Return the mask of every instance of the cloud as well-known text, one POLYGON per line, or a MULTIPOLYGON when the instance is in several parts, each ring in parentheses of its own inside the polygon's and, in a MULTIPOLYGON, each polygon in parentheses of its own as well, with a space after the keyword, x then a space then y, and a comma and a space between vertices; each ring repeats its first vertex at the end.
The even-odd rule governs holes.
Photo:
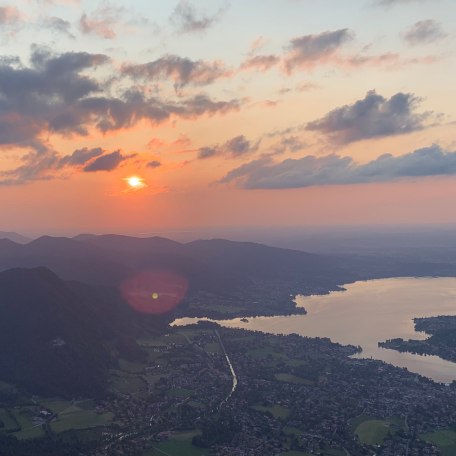
POLYGON ((433 114, 428 112, 420 113, 415 112, 420 100, 414 95, 400 92, 387 99, 372 90, 368 92, 364 99, 356 101, 354 104, 342 106, 331 111, 322 118, 307 124, 306 129, 323 133, 333 142, 337 144, 346 144, 360 140, 371 139, 407 133, 423 129, 426 121, 433 114))
POLYGON ((353 39, 353 33, 347 29, 341 29, 334 31, 329 31, 318 34, 301 36, 292 40, 288 47, 288 51, 284 59, 285 70, 290 73, 296 69, 310 67, 333 56, 342 46, 353 39))
POLYGON ((18 60, 9 58, 0 60, 0 146, 10 145, 39 148, 42 141, 41 137, 52 133, 64 136, 73 135, 87 135, 92 128, 102 132, 131 127, 143 119, 155 124, 174 118, 192 119, 205 115, 223 114, 238 109, 243 104, 241 100, 216 101, 203 94, 175 101, 154 97, 149 97, 133 86, 127 88, 123 85, 118 91, 113 90, 110 86, 88 75, 96 70, 97 66, 110 64, 110 59, 102 54, 91 54, 83 52, 72 52, 56 55, 46 48, 35 47, 30 58, 31 66, 25 67, 18 60))
POLYGON ((101 155, 105 152, 102 148, 98 147, 99 148, 91 148, 93 149, 84 148, 75 150, 71 155, 68 155, 61 158, 58 163, 58 168, 66 166, 80 166, 85 164, 92 159, 101 155))
POLYGON ((271 151, 274 155, 283 154, 281 153, 290 152, 294 153, 302 151, 307 145, 307 143, 297 136, 290 135, 284 137, 277 143, 272 146, 271 151))
POLYGON ((126 155, 122 155, 120 151, 118 150, 113 152, 103 155, 97 158, 90 163, 83 167, 83 171, 87 172, 110 171, 115 169, 123 162, 135 156, 135 154, 126 155))
POLYGON ((54 151, 47 149, 38 151, 33 150, 24 155, 21 159, 22 164, 13 169, 4 171, 0 171, 0 185, 19 185, 27 183, 31 181, 52 179, 54 175, 49 171, 54 168, 59 159, 58 154, 54 151))
POLYGON ((251 57, 244 61, 241 65, 240 69, 256 69, 262 71, 266 71, 280 63, 281 59, 277 56, 273 55, 256 55, 258 56, 251 57))
POLYGON ((187 0, 180 0, 173 12, 170 18, 171 23, 175 26, 180 33, 189 33, 202 32, 208 29, 219 20, 225 8, 220 9, 215 13, 210 16, 199 11, 187 0))
POLYGON ((404 40, 410 45, 415 45, 432 43, 442 39, 448 35, 444 31, 439 23, 434 20, 430 19, 417 22, 403 34, 404 40))
POLYGON ((75 37, 71 32, 71 23, 61 18, 57 17, 46 17, 43 22, 44 27, 51 30, 62 34, 74 39, 75 37))
POLYGON ((270 158, 262 158, 243 165, 231 171, 218 182, 223 183, 235 182, 240 187, 251 189, 274 189, 297 188, 324 185, 347 185, 352 184, 395 181, 404 178, 413 178, 433 176, 456 175, 456 152, 446 152, 437 145, 433 145, 401 156, 394 156, 390 154, 385 154, 365 164, 358 164, 350 157, 343 157, 336 155, 329 155, 321 157, 310 155, 296 159, 289 159, 276 163, 270 158))
POLYGON ((94 148, 84 148, 78 149, 67 155, 62 155, 51 149, 43 147, 41 150, 31 150, 20 158, 22 164, 15 168, 5 171, 0 171, 0 185, 14 185, 25 184, 32 181, 53 179, 62 175, 62 169, 66 174, 78 171, 101 171, 99 170, 109 171, 114 169, 124 161, 134 157, 136 154, 122 155, 120 151, 108 152, 100 147, 94 148))
POLYGON ((22 16, 20 12, 16 7, 8 6, 1 6, 0 9, 0 25, 4 26, 8 26, 13 25, 18 23, 22 21, 22 16))
MULTIPOLYGON (((80 74, 81 71, 106 63, 109 59, 105 55, 83 53, 66 53, 54 57, 47 49, 35 48, 31 57, 32 66, 27 68, 16 63, 0 62, 0 145, 26 145, 37 144, 40 133, 44 130, 59 130, 58 125, 65 120, 65 112, 79 100, 102 90, 94 79, 80 74)), ((71 129, 76 132, 82 128, 75 123, 71 129)))
POLYGON ((90 15, 83 13, 80 18, 79 25, 80 31, 84 34, 93 34, 105 39, 114 39, 117 35, 116 28, 119 22, 123 9, 124 8, 117 8, 110 5, 99 8, 90 15))
POLYGON ((216 80, 231 74, 221 62, 213 62, 209 63, 201 60, 195 61, 174 55, 167 55, 154 61, 143 64, 132 64, 124 65, 122 69, 123 73, 136 79, 155 80, 163 79, 166 80, 172 79, 176 88, 181 88, 190 84, 197 86, 202 86, 210 84, 216 80))
POLYGON ((214 156, 218 153, 219 149, 216 147, 210 147, 206 146, 199 149, 198 156, 199 159, 204 159, 209 158, 214 156))
POLYGON ((204 159, 212 157, 216 155, 223 155, 235 158, 256 152, 259 147, 260 141, 253 143, 249 140, 243 135, 240 135, 230 139, 220 146, 203 147, 199 149, 198 154, 198 159, 204 159))
POLYGON ((160 162, 156 160, 152 160, 147 163, 146 166, 150 168, 157 168, 161 166, 162 165, 161 162, 160 162))
MULTIPOLYGON (((254 70, 265 72, 277 66, 281 68, 285 74, 290 75, 299 70, 310 70, 323 65, 330 65, 335 68, 354 69, 367 66, 376 67, 385 67, 389 69, 394 69, 412 64, 429 64, 439 60, 439 57, 432 56, 413 58, 406 58, 395 52, 389 52, 370 55, 366 53, 366 48, 356 53, 343 53, 342 51, 345 45, 354 39, 354 33, 348 29, 341 29, 333 31, 327 31, 319 34, 307 35, 292 39, 284 49, 281 55, 269 54, 252 55, 251 52, 241 64, 239 70, 254 70)), ((436 39, 436 30, 431 31, 428 25, 428 39, 433 32, 436 39)))

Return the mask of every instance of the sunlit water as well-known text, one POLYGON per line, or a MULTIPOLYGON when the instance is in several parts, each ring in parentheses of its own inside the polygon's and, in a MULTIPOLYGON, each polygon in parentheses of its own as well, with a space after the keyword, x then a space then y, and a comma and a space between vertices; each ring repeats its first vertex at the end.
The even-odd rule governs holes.
MULTIPOLYGON (((456 379, 456 364, 434 356, 424 356, 398 352, 393 350, 379 348, 377 342, 399 337, 406 339, 425 339, 427 335, 414 330, 413 318, 443 315, 456 315, 456 278, 396 278, 359 282, 345 286, 346 291, 333 292, 328 295, 300 296, 296 298, 297 307, 305 307, 308 315, 301 315, 248 318, 248 322, 242 322, 240 318, 216 321, 223 326, 256 330, 276 334, 289 334, 293 333, 313 337, 329 337, 332 341, 344 344, 351 344, 362 347, 363 351, 354 357, 378 359, 423 375, 440 382, 449 383, 456 379)), ((194 323, 200 319, 182 318, 172 323, 178 325, 194 323)))

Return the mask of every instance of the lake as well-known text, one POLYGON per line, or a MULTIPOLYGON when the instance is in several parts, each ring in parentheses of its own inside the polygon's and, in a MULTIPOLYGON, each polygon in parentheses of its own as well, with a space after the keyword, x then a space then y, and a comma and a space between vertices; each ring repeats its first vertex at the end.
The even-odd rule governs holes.
MULTIPOLYGON (((378 347, 377 342, 399 337, 406 339, 425 339, 428 335, 414 330, 413 318, 443 315, 456 315, 456 278, 393 278, 358 282, 344 286, 346 291, 332 292, 328 295, 296 296, 297 307, 304 307, 307 311, 307 315, 300 315, 248 318, 248 322, 242 322, 240 318, 216 321, 222 326, 255 330, 276 334, 287 334, 296 333, 304 336, 317 337, 328 337, 335 342, 362 346, 363 351, 353 357, 378 359, 433 379, 438 382, 449 383, 456 379, 456 364, 442 359, 436 356, 424 356, 398 352, 378 347)), ((173 324, 181 325, 194 323, 201 319, 191 318, 177 319, 173 324)))

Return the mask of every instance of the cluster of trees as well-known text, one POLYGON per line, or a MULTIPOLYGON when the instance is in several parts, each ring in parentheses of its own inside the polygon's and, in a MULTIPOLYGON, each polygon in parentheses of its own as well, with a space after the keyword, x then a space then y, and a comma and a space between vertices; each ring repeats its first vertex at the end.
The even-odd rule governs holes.
POLYGON ((216 444, 229 444, 237 433, 241 432, 241 427, 239 423, 236 423, 230 413, 225 411, 221 411, 219 416, 215 419, 208 420, 202 427, 202 434, 193 437, 192 442, 195 446, 206 448, 208 448, 216 444))
POLYGON ((22 441, 8 435, 0 433, 0 455, 5 456, 79 456, 83 454, 89 454, 95 447, 93 443, 82 442, 75 437, 63 439, 55 439, 47 438, 27 440, 22 441))

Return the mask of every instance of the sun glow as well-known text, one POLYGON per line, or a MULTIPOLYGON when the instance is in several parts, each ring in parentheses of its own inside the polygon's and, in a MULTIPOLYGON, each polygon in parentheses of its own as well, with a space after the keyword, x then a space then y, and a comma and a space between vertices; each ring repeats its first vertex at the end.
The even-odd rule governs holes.
POLYGON ((124 179, 129 187, 133 190, 138 190, 143 188, 147 186, 147 185, 144 180, 144 179, 137 176, 131 176, 124 179))

